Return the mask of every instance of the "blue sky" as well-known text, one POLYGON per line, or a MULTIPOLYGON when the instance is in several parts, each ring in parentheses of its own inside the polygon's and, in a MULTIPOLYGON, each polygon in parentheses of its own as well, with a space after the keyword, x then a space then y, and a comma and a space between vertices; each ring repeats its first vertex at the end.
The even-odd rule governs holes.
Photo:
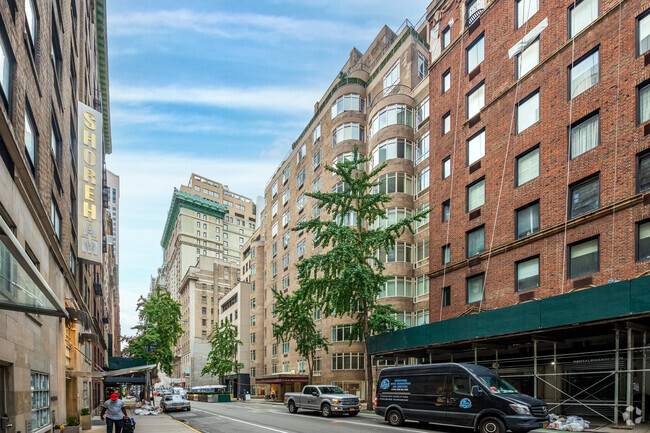
POLYGON ((429 1, 343 0, 280 0, 258 1, 187 0, 183 2, 167 0, 108 0, 108 37, 113 153, 107 157, 107 167, 121 177, 120 254, 120 281, 122 332, 129 336, 136 321, 135 304, 139 296, 147 292, 150 278, 163 261, 160 240, 173 188, 187 183, 192 171, 226 184, 234 191, 253 198, 262 194, 266 183, 312 115, 314 103, 322 96, 347 59, 353 46, 363 52, 385 23, 395 31, 407 17, 414 24, 424 13, 429 1))

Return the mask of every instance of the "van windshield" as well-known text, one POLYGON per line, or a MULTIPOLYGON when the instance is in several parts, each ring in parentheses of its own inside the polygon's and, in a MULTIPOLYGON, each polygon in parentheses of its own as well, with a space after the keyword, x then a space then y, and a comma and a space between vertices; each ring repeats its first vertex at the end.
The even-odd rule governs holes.
POLYGON ((498 376, 494 375, 480 375, 478 376, 485 386, 486 386, 494 393, 519 393, 513 386, 503 379, 498 376))

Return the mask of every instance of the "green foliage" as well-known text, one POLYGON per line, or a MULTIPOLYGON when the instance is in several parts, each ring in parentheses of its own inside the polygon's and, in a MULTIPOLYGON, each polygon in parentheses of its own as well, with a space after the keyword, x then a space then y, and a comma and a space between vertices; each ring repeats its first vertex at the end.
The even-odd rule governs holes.
POLYGON ((142 359, 147 363, 159 365, 162 371, 168 375, 172 375, 174 356, 172 349, 178 342, 179 338, 184 332, 179 323, 181 316, 180 304, 172 299, 169 292, 157 287, 155 293, 148 298, 140 297, 137 306, 139 313, 139 324, 132 328, 138 331, 135 337, 125 339, 127 346, 124 352, 129 356, 142 359))
POLYGON ((66 418, 66 426, 78 426, 80 423, 79 419, 76 417, 72 416, 66 418))
POLYGON ((316 351, 320 349, 328 350, 328 340, 321 335, 316 333, 315 325, 313 314, 315 309, 319 308, 312 298, 300 298, 296 296, 289 295, 285 295, 277 290, 273 290, 275 301, 275 314, 276 321, 273 331, 273 335, 278 342, 285 341, 294 340, 296 345, 295 351, 307 360, 309 373, 309 383, 312 383, 313 367, 313 363, 316 351))
MULTIPOLYGON (((425 210, 385 227, 374 228, 373 223, 378 219, 386 219, 385 205, 392 199, 384 192, 372 193, 373 187, 380 184, 372 181, 385 168, 386 164, 381 165, 368 173, 358 168, 370 160, 360 157, 355 147, 353 160, 338 163, 336 167, 324 166, 327 170, 339 177, 344 186, 331 193, 306 193, 317 200, 321 209, 328 213, 332 219, 313 219, 299 223, 293 230, 300 231, 305 230, 314 234, 314 245, 326 248, 326 252, 303 259, 297 265, 300 288, 293 294, 302 302, 312 302, 321 307, 324 315, 338 317, 349 316, 355 320, 350 337, 351 341, 357 340, 366 341, 370 335, 404 327, 394 316, 397 311, 388 305, 379 305, 377 300, 382 287, 389 277, 383 275, 384 265, 378 259, 378 252, 392 249, 397 239, 407 230, 411 230, 414 223, 425 218, 431 210, 425 210), (354 225, 345 226, 346 216, 354 225)), ((366 353, 366 371, 367 399, 371 402, 372 371, 369 357, 366 353)))
POLYGON ((82 408, 80 411, 80 415, 84 416, 89 415, 90 415, 90 409, 88 408, 82 408))
POLYGON ((202 376, 207 374, 222 378, 233 371, 236 375, 244 366, 244 364, 236 360, 238 347, 243 344, 238 338, 238 332, 236 327, 226 319, 221 325, 215 324, 213 335, 210 339, 211 346, 211 350, 208 355, 208 361, 201 372, 202 376))

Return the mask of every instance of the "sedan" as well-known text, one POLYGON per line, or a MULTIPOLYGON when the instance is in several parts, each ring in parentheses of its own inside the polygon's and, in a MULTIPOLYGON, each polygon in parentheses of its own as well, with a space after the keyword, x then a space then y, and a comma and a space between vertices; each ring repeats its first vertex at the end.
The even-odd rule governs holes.
POLYGON ((190 402, 186 400, 180 395, 169 395, 163 397, 160 403, 160 406, 164 412, 170 411, 185 410, 190 411, 190 402))

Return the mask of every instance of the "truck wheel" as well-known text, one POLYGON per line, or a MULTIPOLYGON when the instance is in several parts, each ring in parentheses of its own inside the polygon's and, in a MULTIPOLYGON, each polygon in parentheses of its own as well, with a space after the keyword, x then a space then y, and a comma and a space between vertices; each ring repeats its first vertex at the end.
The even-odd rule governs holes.
POLYGON ((332 413, 331 408, 329 404, 325 403, 322 407, 321 409, 323 417, 331 417, 332 415, 332 413))
POLYGON ((295 404, 293 400, 290 400, 288 404, 288 411, 293 414, 298 412, 298 409, 295 404))
POLYGON ((389 424, 392 426, 401 426, 405 420, 399 410, 391 410, 387 415, 387 419, 389 424))
POLYGON ((482 419, 479 424, 479 433, 506 433, 506 429, 504 423, 500 419, 496 417, 489 416, 482 419))

